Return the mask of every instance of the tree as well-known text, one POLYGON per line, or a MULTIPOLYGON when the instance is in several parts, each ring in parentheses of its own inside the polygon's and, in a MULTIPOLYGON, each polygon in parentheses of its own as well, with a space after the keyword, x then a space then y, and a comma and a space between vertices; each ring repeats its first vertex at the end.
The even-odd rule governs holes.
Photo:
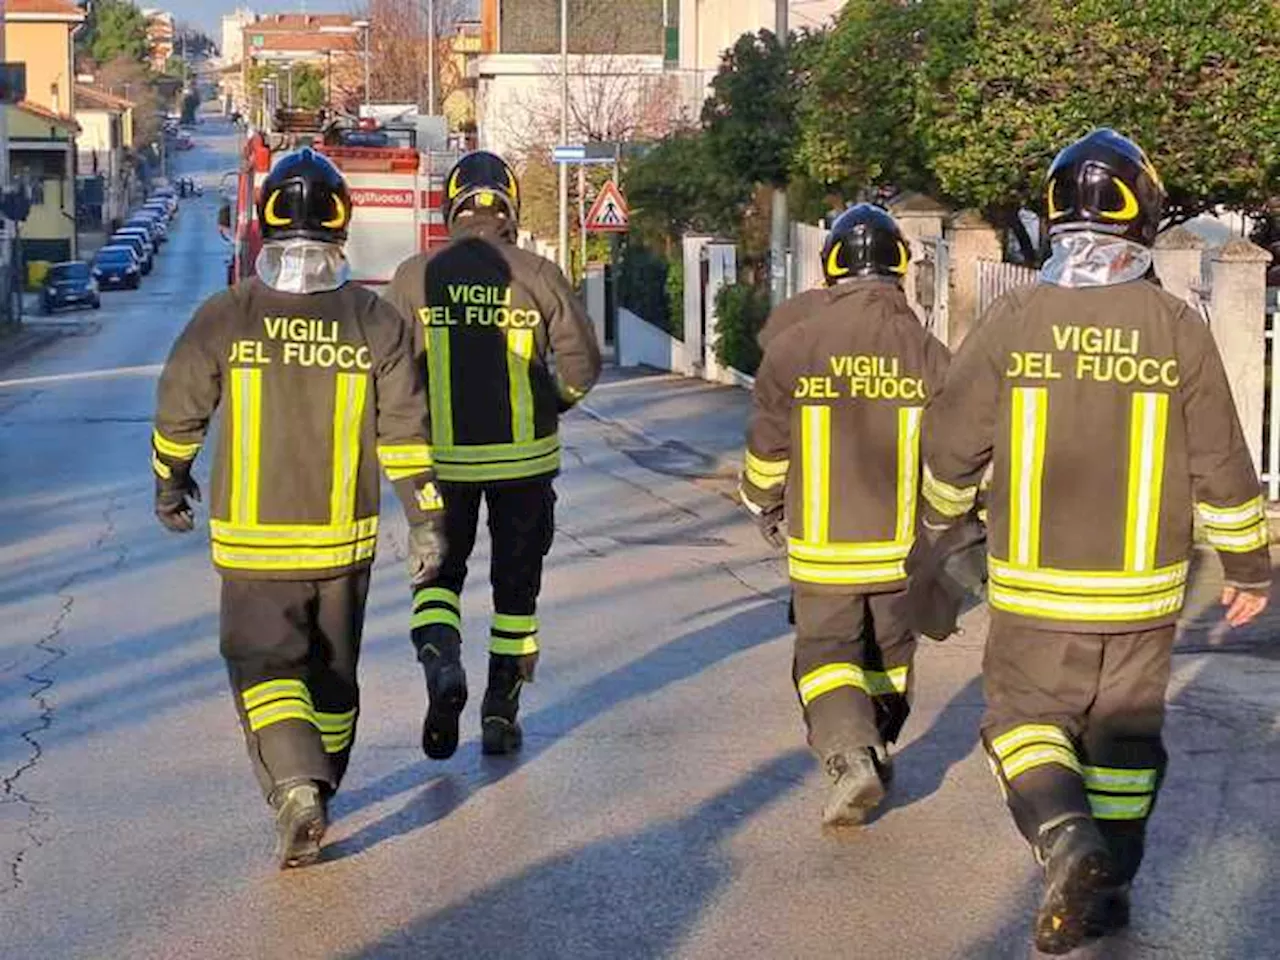
MULTIPOLYGON (((375 69, 371 73, 371 100, 377 102, 426 104, 429 69, 429 43, 425 3, 420 0, 370 0, 363 15, 371 23, 369 43, 375 69)), ((436 45, 435 53, 436 103, 437 107, 466 80, 455 68, 449 39, 462 13, 461 0, 436 0, 434 7, 436 45)))
POLYGON ((851 0, 822 52, 802 101, 800 163, 817 180, 854 190, 881 183, 917 189, 959 206, 975 208, 1014 231, 1028 260, 1035 254, 1016 213, 1022 206, 1040 207, 1042 178, 1057 149, 1096 126, 1112 126, 1143 143, 1163 175, 1170 194, 1168 223, 1176 223, 1218 206, 1254 211, 1276 196, 1280 170, 1280 7, 1271 0, 1143 0, 923 0, 917 3, 851 0))
POLYGON ((287 70, 278 64, 254 64, 248 71, 248 95, 255 108, 260 104, 262 83, 267 80, 273 80, 277 89, 276 102, 278 107, 287 107, 290 103, 290 89, 292 89, 292 106, 296 109, 314 110, 324 106, 327 100, 326 72, 320 67, 300 61, 287 70))
POLYGON ((90 7, 84 30, 79 39, 80 49, 96 63, 102 63, 122 57, 141 63, 147 61, 149 54, 149 43, 147 33, 147 20, 139 8, 127 0, 97 0, 90 7))
POLYGON ((94 75, 94 86, 134 102, 133 117, 135 146, 139 151, 161 138, 160 122, 157 115, 163 111, 163 102, 155 87, 153 76, 144 64, 130 57, 122 55, 98 65, 94 75))

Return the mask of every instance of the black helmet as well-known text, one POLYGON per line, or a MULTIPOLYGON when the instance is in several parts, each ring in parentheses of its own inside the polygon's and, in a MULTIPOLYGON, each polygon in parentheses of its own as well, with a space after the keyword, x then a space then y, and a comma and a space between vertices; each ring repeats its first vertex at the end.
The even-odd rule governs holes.
POLYGON ((308 239, 337 244, 346 242, 351 215, 351 202, 347 186, 337 167, 327 158, 309 148, 302 148, 286 155, 275 164, 263 182, 259 200, 258 215, 263 241, 308 239))
POLYGON ((511 167, 500 157, 488 151, 475 151, 465 155, 454 165, 447 179, 442 206, 442 214, 446 225, 451 226, 458 215, 465 210, 494 210, 503 214, 514 224, 519 218, 519 192, 516 177, 511 167))
POLYGON ((825 279, 829 286, 843 279, 876 275, 899 277, 905 276, 910 258, 909 248, 893 218, 884 209, 869 203, 862 203, 848 209, 837 217, 832 225, 822 251, 822 262, 825 279))
POLYGON ((1116 235, 1149 246, 1155 241, 1167 193, 1158 173, 1144 152, 1136 143, 1108 128, 1099 128, 1062 150, 1053 162, 1047 175, 1045 191, 1050 236, 1065 231, 1089 229, 1116 235))

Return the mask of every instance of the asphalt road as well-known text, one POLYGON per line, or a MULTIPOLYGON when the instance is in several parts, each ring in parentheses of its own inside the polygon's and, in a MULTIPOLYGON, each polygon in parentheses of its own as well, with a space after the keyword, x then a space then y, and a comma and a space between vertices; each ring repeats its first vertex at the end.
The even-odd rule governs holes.
MULTIPOLYGON (((716 480, 693 479, 648 438, 578 412, 566 419, 558 539, 545 582, 540 679, 525 693, 526 750, 515 760, 481 758, 474 704, 459 754, 445 764, 426 761, 417 748, 424 690, 407 638, 408 603, 399 560, 402 522, 388 521, 369 610, 360 735, 323 864, 282 876, 270 864, 271 825, 245 759, 216 644, 216 586, 202 536, 167 536, 151 517, 148 441, 156 365, 196 304, 223 283, 214 191, 186 205, 155 273, 139 293, 112 293, 91 326, 0 372, 0 922, 2 958, 870 958, 1023 958, 1032 955, 1027 930, 1037 888, 1034 865, 1009 821, 976 743, 983 611, 973 612, 965 636, 921 650, 916 710, 899 751, 898 778, 888 809, 868 828, 837 835, 819 829, 823 781, 806 749, 790 676, 782 571, 716 480)), ((1155 851, 1137 887, 1135 930, 1082 956, 1140 958, 1268 958, 1280 955, 1280 792, 1274 623, 1257 630, 1234 655, 1205 651, 1222 638, 1204 598, 1198 600, 1170 698, 1171 775, 1152 828, 1155 851)), ((466 659, 476 693, 482 685, 489 606, 482 549, 465 599, 466 659)), ((176 172, 202 174, 211 188, 232 162, 232 140, 207 126, 176 172)))

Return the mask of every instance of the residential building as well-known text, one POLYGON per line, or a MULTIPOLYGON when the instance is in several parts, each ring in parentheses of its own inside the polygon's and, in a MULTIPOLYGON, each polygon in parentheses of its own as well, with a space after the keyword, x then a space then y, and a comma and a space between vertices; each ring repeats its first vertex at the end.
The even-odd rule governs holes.
POLYGON ((76 221, 75 158, 77 123, 73 118, 55 112, 39 104, 26 101, 5 107, 9 139, 9 159, 10 177, 16 183, 26 187, 31 201, 29 215, 19 226, 23 259, 27 263, 40 260, 59 261, 74 258, 78 252, 76 221))
POLYGON ((220 57, 223 67, 241 64, 244 57, 244 29, 257 21, 257 15, 249 8, 238 8, 231 13, 225 14, 221 17, 221 36, 220 57))
MULTIPOLYGON (((344 14, 273 14, 260 17, 243 28, 241 82, 244 101, 254 102, 259 94, 251 86, 250 74, 258 67, 283 69, 289 65, 304 63, 320 68, 325 74, 329 101, 349 99, 363 84, 363 51, 360 30, 355 25, 355 17, 344 14)), ((279 102, 283 103, 288 98, 284 86, 287 80, 280 78, 279 102)))
POLYGON ((453 31, 445 40, 447 52, 439 69, 440 89, 446 91, 439 109, 448 119, 450 129, 470 134, 476 130, 476 94, 478 70, 476 66, 479 57, 485 52, 480 21, 459 21, 453 25, 453 31))
POLYGON ((26 100, 63 117, 69 117, 72 111, 73 63, 73 37, 85 19, 85 13, 72 0, 4 0, 5 49, 10 62, 25 62, 27 78, 26 100))
POLYGON ((150 64, 153 70, 163 73, 169 61, 175 54, 177 33, 174 15, 170 12, 154 8, 147 8, 142 11, 147 20, 147 34, 150 64))
POLYGON ((134 105, 131 101, 88 86, 76 85, 75 90, 75 118, 80 127, 78 142, 78 192, 82 201, 79 213, 82 224, 93 227, 112 225, 128 212, 134 179, 129 154, 133 146, 133 117, 134 105))

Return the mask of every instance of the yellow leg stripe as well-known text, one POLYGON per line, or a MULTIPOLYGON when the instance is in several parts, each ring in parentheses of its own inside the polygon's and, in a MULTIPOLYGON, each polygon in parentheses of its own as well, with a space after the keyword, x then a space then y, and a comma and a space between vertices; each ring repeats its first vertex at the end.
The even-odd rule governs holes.
POLYGON ((535 632, 538 628, 538 623, 536 615, 516 615, 495 613, 493 618, 492 625, 493 630, 512 633, 535 632))
POLYGON ((539 649, 537 634, 519 638, 513 638, 490 636, 490 652, 494 654, 516 656, 522 656, 537 653, 539 649))
POLYGON ((790 459, 770 460, 758 456, 747 450, 744 456, 744 466, 746 470, 767 478, 780 478, 785 479, 789 471, 790 459))
POLYGON ((433 446, 448 446, 453 444, 453 426, 450 345, 450 332, 448 327, 433 327, 425 327, 425 333, 431 437, 433 446))
POLYGON ((301 701, 285 700, 247 712, 251 731, 256 731, 286 720, 297 720, 316 725, 314 713, 310 705, 301 701))
POLYGON ((1011 781, 1017 777, 1033 769, 1048 765, 1057 764, 1077 774, 1081 772, 1080 764, 1072 749, 1056 746, 1030 745, 1015 753, 1007 759, 1002 760, 1001 765, 1006 778, 1011 781))
POLYGON ((781 476, 770 476, 759 472, 748 466, 744 469, 743 475, 746 480, 760 490, 767 490, 776 488, 784 485, 786 480, 785 474, 781 476))
POLYGON ((918 504, 920 461, 920 429, 923 407, 901 407, 899 411, 897 466, 897 490, 896 541, 909 545, 915 533, 918 504))
POLYGON ((1074 743, 1062 728, 1047 724, 1022 724, 991 740, 992 750, 1003 759, 1025 746, 1032 743, 1055 744, 1074 751, 1074 743))
POLYGON ((437 607, 431 607, 414 613, 411 619, 411 628, 417 628, 437 624, 449 626, 460 631, 462 625, 459 613, 454 610, 437 607))
POLYGON ((168 439, 157 430, 153 430, 152 440, 155 450, 167 457, 182 460, 191 460, 196 457, 202 446, 201 442, 189 443, 182 443, 168 439))
POLYGON ((315 715, 317 726, 322 733, 335 734, 352 729, 355 725, 357 713, 356 709, 338 713, 330 713, 315 711, 315 715))
POLYGON ((1014 563, 1030 567, 1039 566, 1043 466, 1046 432, 1047 392, 1044 387, 1032 388, 1014 388, 1012 392, 1012 425, 1010 469, 1009 555, 1014 563))
POLYGON ((348 748, 354 740, 354 730, 350 730, 339 734, 322 734, 322 740, 324 749, 326 753, 339 753, 348 748))
POLYGON ((1158 771, 1150 768, 1133 769, 1129 768, 1112 768, 1087 765, 1082 768, 1086 789, 1124 794, 1150 794, 1156 789, 1158 771))
POLYGON ((528 442, 534 438, 534 408, 529 370, 534 344, 534 334, 532 329, 508 328, 506 332, 508 381, 512 422, 512 440, 517 443, 528 442))
POLYGON ((1099 820, 1143 820, 1149 816, 1154 800, 1151 795, 1139 796, 1117 796, 1089 793, 1088 799, 1093 817, 1099 820))
POLYGON ((257 523, 260 468, 261 434, 261 395, 262 369, 232 368, 230 378, 231 414, 231 442, 230 523, 238 525, 252 525, 257 523))
POLYGON ((804 406, 802 412, 803 501, 804 506, 803 527, 805 542, 817 544, 827 542, 829 530, 830 460, 830 408, 822 406, 804 406))
POLYGON ((269 702, 288 697, 299 699, 309 704, 311 703, 310 693, 303 680, 293 679, 277 679, 260 683, 244 690, 241 695, 246 710, 250 710, 269 702))
POLYGON ((413 595, 413 602, 415 606, 434 601, 450 604, 454 609, 460 610, 461 600, 460 595, 454 591, 441 587, 426 587, 418 589, 413 595))
POLYGON ((1148 571, 1154 569, 1158 538, 1168 416, 1169 399, 1167 394, 1153 393, 1135 393, 1131 399, 1128 481, 1125 545, 1125 569, 1131 571, 1148 571))
POLYGON ((867 671, 856 665, 843 663, 824 665, 804 675, 797 686, 803 704, 807 706, 819 697, 842 687, 852 687, 872 696, 884 696, 894 694, 905 694, 908 683, 908 667, 896 667, 886 672, 867 671))
POLYGON ((172 473, 171 468, 167 465, 153 452, 151 462, 154 471, 161 479, 168 480, 172 478, 172 473))

